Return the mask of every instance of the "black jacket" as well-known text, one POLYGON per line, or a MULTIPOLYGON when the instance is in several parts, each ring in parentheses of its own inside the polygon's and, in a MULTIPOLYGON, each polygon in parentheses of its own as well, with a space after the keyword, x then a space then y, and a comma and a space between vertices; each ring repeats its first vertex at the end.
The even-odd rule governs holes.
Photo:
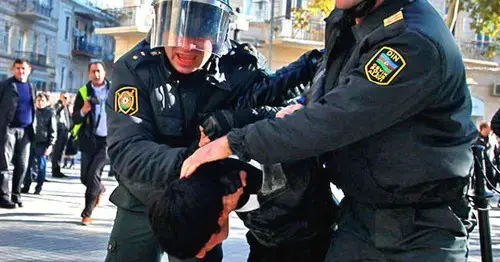
POLYGON ((55 144, 57 136, 57 127, 56 122, 55 113, 53 109, 49 107, 44 108, 36 110, 36 116, 37 124, 35 134, 35 143, 40 144, 46 144, 48 148, 48 146, 52 146, 55 144))
POLYGON ((109 154, 111 162, 118 175, 119 185, 110 198, 117 206, 131 210, 143 211, 148 193, 155 189, 161 189, 170 181, 178 178, 183 160, 196 148, 200 136, 198 128, 201 116, 216 110, 265 105, 281 105, 290 98, 286 96, 288 90, 310 81, 318 59, 322 54, 318 51, 313 51, 306 54, 293 64, 271 75, 261 68, 261 59, 251 46, 233 43, 232 51, 219 59, 212 58, 203 69, 188 75, 180 75, 172 69, 162 49, 151 49, 145 40, 116 62, 113 76, 112 87, 107 105, 109 154))
POLYGON ((318 73, 324 73, 324 82, 312 85, 307 107, 282 119, 266 120, 229 133, 228 136, 232 151, 242 158, 252 158, 262 163, 273 163, 302 159, 307 157, 321 155, 332 181, 344 190, 345 195, 358 201, 379 206, 426 204, 461 198, 472 161, 471 145, 477 136, 477 131, 471 120, 471 97, 465 81, 465 70, 461 55, 453 37, 439 15, 426 0, 386 0, 372 13, 365 17, 361 24, 355 26, 353 18, 339 10, 334 11, 327 20, 326 46, 327 50, 322 68, 318 73))
MULTIPOLYGON (((0 170, 6 170, 8 164, 4 157, 3 150, 5 142, 6 142, 7 130, 11 122, 14 118, 16 112, 18 99, 19 98, 17 88, 15 82, 14 77, 12 77, 0 82, 0 148, 0 170)), ((27 133, 28 131, 29 138, 33 141, 35 137, 35 129, 36 125, 35 112, 35 96, 36 91, 30 83, 31 90, 31 94, 33 103, 32 109, 33 123, 25 129, 27 133)))
MULTIPOLYGON (((305 240, 313 237, 318 234, 328 234, 334 222, 336 208, 333 201, 328 177, 320 170, 315 157, 302 160, 271 165, 264 165, 257 191, 260 207, 256 210, 248 212, 238 212, 238 215, 253 235, 262 245, 270 247, 275 246, 297 246, 305 240)), ((231 128, 239 128, 263 119, 274 119, 278 109, 271 107, 262 107, 254 109, 242 109, 234 111, 226 110, 218 111, 208 115, 202 124, 205 134, 213 140, 226 134, 231 128)), ((253 178, 248 173, 246 191, 253 178)), ((235 182, 240 183, 238 175, 235 182)))
MULTIPOLYGON (((78 133, 78 139, 79 147, 82 152, 92 152, 95 145, 95 132, 97 127, 95 124, 97 117, 95 104, 92 104, 92 109, 86 115, 82 117, 80 112, 84 104, 84 101, 80 92, 78 92, 76 96, 73 109, 72 118, 73 124, 82 124, 82 125, 78 133)), ((94 89, 93 89, 90 81, 85 85, 80 88, 87 88, 87 98, 95 97, 94 89)), ((104 88, 110 89, 109 81, 106 80, 106 87, 104 88)), ((106 121, 106 119, 101 119, 98 121, 106 121)), ((106 103, 103 100, 102 103, 106 103)))
POLYGON ((55 109, 57 124, 57 128, 60 129, 68 129, 72 126, 72 122, 71 120, 72 116, 70 114, 68 106, 63 105, 61 100, 59 100, 55 105, 55 109))

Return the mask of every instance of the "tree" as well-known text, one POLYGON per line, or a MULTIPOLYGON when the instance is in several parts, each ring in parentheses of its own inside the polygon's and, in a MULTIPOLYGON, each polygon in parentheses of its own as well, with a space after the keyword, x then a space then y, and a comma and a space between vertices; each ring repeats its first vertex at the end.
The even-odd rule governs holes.
POLYGON ((491 57, 496 56, 499 49, 498 37, 500 37, 500 1, 482 0, 446 0, 448 11, 446 22, 452 32, 454 32, 455 27, 458 14, 459 11, 466 11, 472 20, 470 27, 475 33, 488 35, 492 39, 498 39, 487 47, 489 48, 485 53, 486 56, 491 57))

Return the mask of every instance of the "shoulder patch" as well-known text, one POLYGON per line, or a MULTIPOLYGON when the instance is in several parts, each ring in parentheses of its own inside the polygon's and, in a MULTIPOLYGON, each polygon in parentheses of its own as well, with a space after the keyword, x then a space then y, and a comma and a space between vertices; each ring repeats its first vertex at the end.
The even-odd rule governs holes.
POLYGON ((389 17, 388 17, 383 20, 384 26, 384 27, 388 27, 388 26, 401 20, 403 20, 403 15, 402 11, 400 11, 394 14, 389 17))
POLYGON ((389 47, 384 46, 373 56, 365 66, 365 73, 368 80, 378 85, 389 85, 398 74, 405 68, 406 64, 405 59, 395 50, 389 47))
POLYGON ((137 112, 139 108, 138 99, 138 91, 136 87, 130 86, 126 86, 119 89, 115 92, 115 111, 129 115, 133 115, 137 112))

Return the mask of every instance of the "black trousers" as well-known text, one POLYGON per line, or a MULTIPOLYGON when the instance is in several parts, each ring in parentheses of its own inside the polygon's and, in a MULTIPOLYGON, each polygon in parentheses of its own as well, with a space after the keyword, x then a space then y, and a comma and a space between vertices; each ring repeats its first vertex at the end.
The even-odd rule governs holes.
POLYGON ((61 164, 60 166, 61 161, 69 136, 69 130, 66 126, 62 125, 59 125, 57 131, 57 139, 55 144, 53 150, 51 158, 52 162, 52 175, 56 175, 61 173, 61 164))
POLYGON ((261 244, 253 235, 249 230, 246 235, 250 250, 249 256, 247 262, 254 262, 300 262, 304 261, 313 262, 323 262, 329 247, 332 231, 327 230, 324 232, 320 232, 315 236, 309 239, 300 241, 296 241, 296 243, 289 245, 280 245, 272 247, 268 247, 261 244))
POLYGON ((85 207, 81 215, 83 217, 90 217, 95 206, 96 199, 103 189, 101 182, 101 176, 102 170, 106 163, 106 137, 96 137, 94 145, 91 150, 81 152, 81 172, 80 177, 82 184, 86 186, 85 199, 85 207))
MULTIPOLYGON (((30 149, 30 141, 28 133, 22 128, 8 128, 6 141, 1 150, 5 158, 7 163, 12 162, 14 167, 12 179, 12 191, 11 198, 13 202, 20 203, 21 201, 21 188, 23 180, 28 168, 30 149)), ((9 189, 8 188, 8 170, 0 170, 0 195, 3 199, 8 200, 9 189)))

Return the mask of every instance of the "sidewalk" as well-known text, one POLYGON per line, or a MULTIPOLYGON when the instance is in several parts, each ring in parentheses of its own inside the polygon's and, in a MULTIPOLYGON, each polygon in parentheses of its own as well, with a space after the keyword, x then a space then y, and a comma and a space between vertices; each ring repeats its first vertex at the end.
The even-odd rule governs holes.
MULTIPOLYGON (((107 242, 117 208, 108 199, 117 184, 116 179, 107 177, 107 171, 104 172, 103 182, 107 190, 98 207, 94 210, 93 219, 93 224, 89 226, 80 226, 80 213, 84 206, 84 186, 79 183, 79 167, 72 170, 62 170, 71 177, 64 179, 47 178, 52 182, 45 183, 41 195, 24 194, 23 199, 24 207, 12 210, 0 209, 0 261, 6 262, 15 261, 59 261, 63 262, 84 261, 105 261, 107 242)), ((240 220, 233 213, 231 217, 229 238, 224 242, 224 261, 235 262, 246 261, 248 249, 245 237, 246 229, 240 220)), ((490 213, 490 217, 494 256, 500 260, 500 209, 495 207, 490 213)), ((479 240, 477 227, 471 238, 470 261, 480 261, 479 240)), ((491 202, 496 204, 497 197, 491 202)), ((165 256, 163 261, 168 261, 165 256)))

